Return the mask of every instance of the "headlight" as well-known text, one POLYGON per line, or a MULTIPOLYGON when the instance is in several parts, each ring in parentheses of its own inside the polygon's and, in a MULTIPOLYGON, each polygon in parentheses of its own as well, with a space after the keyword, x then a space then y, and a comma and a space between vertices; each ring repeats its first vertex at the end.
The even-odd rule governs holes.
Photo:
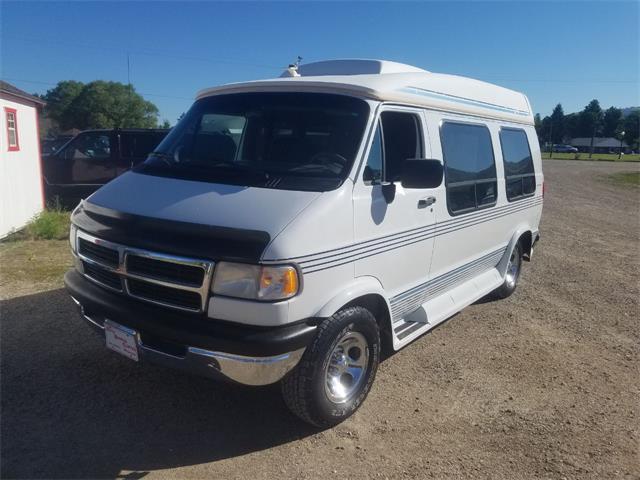
POLYGON ((77 227, 71 223, 69 231, 69 240, 71 249, 74 254, 77 252, 76 238, 77 236, 77 227))
POLYGON ((298 273, 295 267, 289 265, 283 266, 262 266, 225 262, 221 262, 216 265, 212 287, 213 294, 257 300, 281 300, 291 298, 299 292, 299 282, 298 273))

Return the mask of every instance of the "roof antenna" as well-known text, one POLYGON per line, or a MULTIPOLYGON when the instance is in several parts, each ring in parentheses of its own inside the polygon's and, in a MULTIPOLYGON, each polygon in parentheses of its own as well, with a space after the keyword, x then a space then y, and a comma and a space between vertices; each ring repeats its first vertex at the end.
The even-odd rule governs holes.
POLYGON ((297 61, 291 64, 290 64, 285 72, 285 76, 294 77, 299 77, 300 75, 298 71, 299 66, 302 60, 302 56, 297 56, 297 61))

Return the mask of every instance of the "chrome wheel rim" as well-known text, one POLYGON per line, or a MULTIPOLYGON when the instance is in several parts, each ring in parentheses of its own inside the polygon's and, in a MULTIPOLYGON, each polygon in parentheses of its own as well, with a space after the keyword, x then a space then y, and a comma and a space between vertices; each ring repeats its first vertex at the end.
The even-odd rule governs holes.
POLYGON ((519 249, 515 248, 511 255, 507 268, 506 277, 506 283, 509 288, 513 288, 516 284, 519 273, 520 265, 519 249))
POLYGON ((325 372, 325 393, 330 400, 335 403, 343 403, 349 400, 359 389, 364 379, 368 368, 369 350, 366 338, 359 332, 351 331, 342 336, 331 353, 325 372))

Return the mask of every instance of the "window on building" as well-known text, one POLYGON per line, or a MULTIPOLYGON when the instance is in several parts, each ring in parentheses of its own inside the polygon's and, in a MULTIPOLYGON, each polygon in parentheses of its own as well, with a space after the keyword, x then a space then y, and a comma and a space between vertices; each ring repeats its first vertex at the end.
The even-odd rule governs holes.
POLYGON ((363 174, 363 181, 375 183, 381 181, 395 182, 400 180, 403 162, 408 159, 422 157, 422 143, 420 131, 420 121, 416 115, 402 112, 386 111, 381 114, 380 121, 377 127, 363 174))
POLYGON ((8 151, 18 151, 19 149, 18 127, 17 122, 17 112, 15 109, 5 108, 6 126, 7 131, 7 135, 8 151))
POLYGON ((525 131, 520 129, 504 128, 500 132, 500 140, 505 172, 505 180, 507 199, 510 201, 517 200, 532 195, 535 191, 536 185, 535 174, 532 157, 527 137, 525 131))
POLYGON ((447 191, 447 201, 449 210, 453 214, 465 213, 470 211, 495 205, 497 200, 497 183, 495 163, 490 133, 487 127, 483 125, 446 122, 441 126, 441 140, 445 166, 445 175, 447 191))

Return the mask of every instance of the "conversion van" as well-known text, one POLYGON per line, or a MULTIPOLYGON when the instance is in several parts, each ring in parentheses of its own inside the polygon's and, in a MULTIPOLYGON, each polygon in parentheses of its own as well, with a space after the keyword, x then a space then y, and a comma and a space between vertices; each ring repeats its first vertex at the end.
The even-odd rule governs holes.
POLYGON ((103 336, 107 347, 136 362, 148 361, 209 377, 257 386, 281 382, 285 402, 294 413, 314 426, 333 426, 351 415, 364 401, 374 381, 382 349, 398 351, 457 312, 486 295, 506 297, 515 291, 524 260, 530 260, 538 238, 543 198, 542 163, 530 105, 524 94, 468 78, 434 73, 398 63, 373 60, 340 60, 314 63, 288 69, 281 78, 220 86, 201 91, 188 113, 143 163, 98 190, 73 211, 70 239, 76 267, 65 275, 65 284, 85 320, 103 336))

